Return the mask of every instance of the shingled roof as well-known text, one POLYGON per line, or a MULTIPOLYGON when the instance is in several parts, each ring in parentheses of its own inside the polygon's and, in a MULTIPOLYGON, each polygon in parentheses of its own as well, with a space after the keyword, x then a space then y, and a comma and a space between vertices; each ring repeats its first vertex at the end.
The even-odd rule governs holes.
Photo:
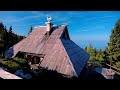
POLYGON ((63 25, 59 26, 53 26, 51 31, 52 31, 50 35, 48 36, 46 33, 47 26, 39 26, 35 28, 34 29, 27 38, 24 39, 6 51, 6 57, 12 57, 16 56, 16 55, 19 51, 24 52, 38 54, 43 54, 45 55, 43 60, 40 65, 41 67, 46 68, 49 70, 55 70, 60 73, 65 75, 78 77, 79 75, 86 63, 89 58, 89 54, 87 53, 70 39, 67 27, 66 25, 63 25))

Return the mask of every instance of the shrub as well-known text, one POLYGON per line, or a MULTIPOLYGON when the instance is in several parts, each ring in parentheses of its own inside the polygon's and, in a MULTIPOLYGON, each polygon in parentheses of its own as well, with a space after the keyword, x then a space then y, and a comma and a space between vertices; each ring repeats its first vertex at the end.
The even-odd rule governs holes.
POLYGON ((26 62, 26 60, 22 58, 21 58, 16 57, 12 59, 14 60, 20 64, 25 64, 26 62))
POLYGON ((0 62, 4 67, 5 67, 14 71, 20 68, 20 65, 17 63, 11 60, 3 60, 1 61, 0 62))

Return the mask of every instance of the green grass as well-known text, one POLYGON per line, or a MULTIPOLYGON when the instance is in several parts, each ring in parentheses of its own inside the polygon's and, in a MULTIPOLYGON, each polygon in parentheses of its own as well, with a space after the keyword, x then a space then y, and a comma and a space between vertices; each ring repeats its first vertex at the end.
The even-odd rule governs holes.
POLYGON ((16 57, 17 58, 12 58, 14 59, 10 58, 12 59, 8 58, 10 59, 0 58, 0 63, 2 66, 7 68, 13 71, 17 70, 25 66, 27 62, 26 63, 25 59, 20 58, 16 57))
POLYGON ((0 63, 5 66, 7 67, 5 68, 9 68, 13 70, 16 70, 20 68, 20 65, 17 63, 11 60, 6 60, 8 61, 1 60, 0 63))
POLYGON ((16 57, 14 58, 12 59, 20 64, 23 64, 27 63, 26 60, 21 58, 16 57))

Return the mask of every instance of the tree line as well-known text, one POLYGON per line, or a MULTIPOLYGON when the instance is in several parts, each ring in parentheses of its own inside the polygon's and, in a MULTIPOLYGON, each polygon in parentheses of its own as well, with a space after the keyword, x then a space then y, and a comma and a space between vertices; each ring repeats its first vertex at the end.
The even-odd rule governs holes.
POLYGON ((101 68, 101 64, 100 63, 104 61, 103 55, 104 57, 103 50, 101 49, 97 49, 93 47, 91 43, 90 43, 88 47, 84 47, 86 48, 84 49, 90 56, 89 60, 88 61, 89 64, 90 62, 91 66, 100 66, 101 68))
POLYGON ((107 64, 110 64, 115 67, 119 69, 120 69, 120 18, 116 23, 113 29, 112 30, 108 44, 106 48, 104 49, 106 50, 100 50, 102 49, 97 50, 95 47, 94 49, 91 43, 88 47, 85 47, 84 50, 91 55, 90 56, 88 63, 91 62, 93 63, 91 63, 94 67, 94 64, 95 66, 97 61, 97 66, 100 66, 101 64, 101 62, 103 62, 107 64))
POLYGON ((6 27, 1 21, 0 24, 0 56, 1 54, 3 58, 4 56, 4 54, 6 50, 14 45, 20 41, 24 38, 25 38, 25 36, 21 36, 16 34, 12 31, 12 26, 9 27, 9 29, 8 31, 6 27))

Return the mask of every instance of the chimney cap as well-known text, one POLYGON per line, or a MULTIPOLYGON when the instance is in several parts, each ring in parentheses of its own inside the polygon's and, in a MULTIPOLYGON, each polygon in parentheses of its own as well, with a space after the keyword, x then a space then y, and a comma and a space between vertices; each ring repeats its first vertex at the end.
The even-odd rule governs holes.
POLYGON ((50 22, 52 21, 52 17, 47 17, 47 21, 50 22))

